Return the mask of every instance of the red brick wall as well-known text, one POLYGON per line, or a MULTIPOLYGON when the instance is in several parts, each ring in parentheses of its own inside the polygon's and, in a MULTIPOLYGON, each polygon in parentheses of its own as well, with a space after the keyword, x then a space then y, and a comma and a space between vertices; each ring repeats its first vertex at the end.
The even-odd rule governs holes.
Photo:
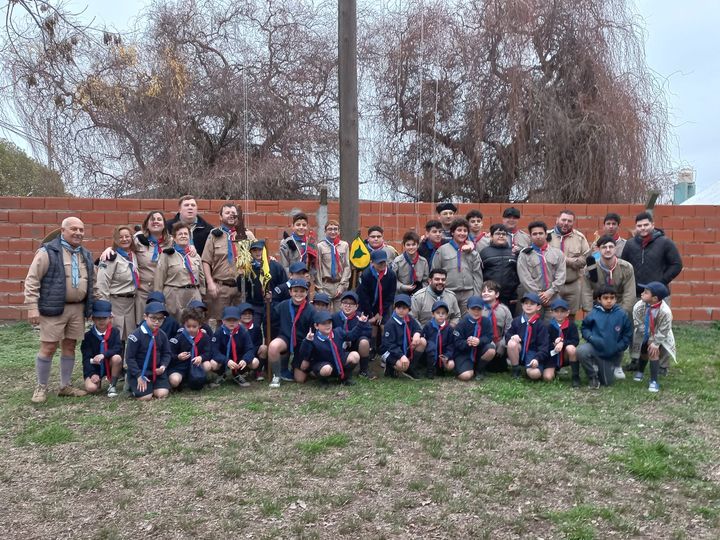
MULTIPOLYGON (((162 209, 169 218, 177 211, 177 200, 84 199, 0 197, 0 319, 19 319, 23 317, 23 281, 34 253, 44 236, 58 227, 63 218, 72 215, 80 216, 86 224, 86 246, 96 255, 109 244, 113 228, 119 224, 140 224, 149 210, 162 209)), ((720 206, 660 206, 655 209, 656 225, 662 228, 677 244, 684 261, 685 268, 673 285, 672 305, 676 320, 720 321, 720 206)), ((378 224, 384 226, 386 238, 397 247, 404 231, 413 228, 421 232, 426 220, 434 214, 433 205, 425 203, 362 202, 360 206, 360 223, 364 233, 367 226, 378 224)), ((305 211, 315 226, 316 201, 251 201, 238 203, 246 214, 246 224, 257 236, 268 240, 271 253, 276 253, 283 229, 289 229, 291 214, 299 210, 305 211)), ((591 242, 607 210, 616 212, 624 218, 621 227, 625 237, 629 237, 634 223, 633 216, 643 209, 638 205, 580 205, 570 205, 578 217, 578 226, 591 242)), ((551 225, 562 206, 546 204, 519 205, 523 214, 522 225, 539 218, 551 225)), ((198 200, 201 213, 210 223, 217 224, 217 212, 224 201, 198 200)), ((493 223, 500 221, 501 211, 507 204, 481 204, 486 229, 493 223)), ((329 202, 329 216, 338 218, 338 202, 329 202)), ((477 205, 462 203, 460 210, 464 213, 477 205)))

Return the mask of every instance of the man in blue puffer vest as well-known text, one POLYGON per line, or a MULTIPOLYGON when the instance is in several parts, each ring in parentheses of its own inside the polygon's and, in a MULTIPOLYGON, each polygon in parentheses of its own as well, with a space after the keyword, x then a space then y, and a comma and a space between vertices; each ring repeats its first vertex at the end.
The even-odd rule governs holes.
POLYGON ((46 402, 52 359, 60 343, 61 346, 60 369, 61 384, 58 396, 82 397, 86 392, 71 385, 72 372, 74 367, 76 342, 84 336, 84 322, 91 314, 93 283, 93 265, 90 252, 81 246, 84 238, 84 223, 76 217, 68 217, 62 221, 59 235, 45 244, 37 251, 29 269, 25 282, 25 301, 28 311, 28 319, 31 324, 40 326, 40 348, 36 360, 37 386, 32 398, 33 403, 46 402))

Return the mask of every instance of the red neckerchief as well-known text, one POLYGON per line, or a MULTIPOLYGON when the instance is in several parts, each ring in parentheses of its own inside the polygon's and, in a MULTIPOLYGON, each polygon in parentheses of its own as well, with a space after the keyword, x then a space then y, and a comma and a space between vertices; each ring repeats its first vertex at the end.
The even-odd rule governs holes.
MULTIPOLYGON (((307 304, 307 299, 304 299, 300 305, 298 306, 297 310, 293 319, 291 340, 292 342, 292 351, 293 353, 297 344, 296 327, 298 321, 301 315, 307 304)), ((291 299, 291 303, 293 303, 291 299)))
POLYGON ((382 273, 376 271, 377 275, 376 280, 377 278, 377 290, 378 308, 378 312, 382 318, 384 314, 383 301, 383 292, 381 280, 387 273, 387 266, 382 273))
MULTIPOLYGON (((565 333, 564 331, 568 328, 570 323, 569 319, 565 319, 559 326, 559 336, 564 343, 565 333)), ((564 366, 564 349, 565 349, 564 345, 559 354, 560 366, 564 366)))
POLYGON ((157 336, 160 330, 159 328, 152 332, 153 337, 152 344, 153 348, 152 357, 152 382, 155 383, 157 375, 156 376, 157 362, 157 336))
POLYGON ((541 268, 541 272, 544 283, 545 290, 549 289, 551 284, 549 274, 549 269, 547 265, 545 253, 548 249, 549 245, 547 242, 541 247, 539 247, 533 243, 531 247, 540 259, 541 268))
POLYGON ((650 315, 649 317, 650 335, 654 337, 655 329, 655 319, 658 311, 662 304, 662 301, 657 303, 649 306, 649 311, 650 315))
POLYGON ((252 321, 248 323, 242 323, 248 331, 252 329, 254 325, 254 322, 252 321))
MULTIPOLYGON (((560 245, 560 250, 564 253, 564 247, 565 239, 571 235, 572 235, 573 231, 573 229, 571 229, 568 233, 564 234, 560 233, 561 242, 560 245)), ((558 231, 559 233, 559 228, 558 231)))
POLYGON ((481 231, 477 237, 473 237, 472 241, 473 241, 474 246, 477 248, 478 243, 484 238, 489 235, 488 234, 488 233, 484 231, 481 231))
POLYGON ((348 316, 343 312, 341 312, 344 320, 344 330, 345 332, 349 332, 349 322, 347 321, 354 319, 357 314, 357 311, 355 311, 349 316, 348 316))
POLYGON ((617 242, 620 238, 620 233, 617 233, 613 238, 614 242, 617 243, 617 242))
POLYGON ((615 261, 612 267, 609 268, 604 265, 600 257, 599 264, 602 269, 606 271, 606 284, 610 285, 614 285, 613 277, 613 273, 616 268, 618 264, 618 259, 619 258, 615 257, 615 261))
POLYGON ((411 334, 410 325, 410 318, 407 314, 404 318, 405 326, 405 332, 407 337, 408 349, 408 359, 412 362, 414 351, 411 345, 412 338, 411 334))
POLYGON ((418 252, 415 253, 414 258, 412 258, 404 251, 403 256, 411 269, 411 278, 413 283, 417 282, 417 276, 415 268, 420 256, 418 252))
POLYGON ((523 344, 523 361, 525 356, 529 350, 530 343, 532 339, 532 326, 536 321, 540 319, 540 315, 537 313, 530 317, 527 321, 527 329, 525 342, 523 344))
POLYGON ((331 349, 336 363, 340 380, 344 380, 345 376, 344 369, 342 363, 342 359, 340 353, 336 344, 334 341, 334 334, 331 330, 328 336, 329 341, 331 345, 331 349))
POLYGON ((193 336, 192 349, 192 358, 197 358, 195 357, 199 356, 198 351, 198 345, 203 336, 201 331, 198 331, 198 332, 194 338, 193 336))
POLYGON ((111 380, 110 359, 107 355, 109 339, 111 334, 112 327, 109 323, 102 337, 101 346, 101 354, 103 354, 103 360, 105 367, 106 376, 108 380, 111 380))
POLYGON ((187 253, 187 248, 179 246, 180 245, 175 244, 175 248, 177 252, 181 255, 182 259, 183 259, 184 265, 187 271, 192 285, 195 285, 197 281, 192 268, 192 264, 187 253))
POLYGON ((231 342, 231 351, 232 359, 236 364, 237 362, 237 346, 234 337, 238 333, 239 329, 239 326, 236 326, 231 332, 229 338, 231 342))
POLYGON ((518 228, 517 227, 513 230, 508 228, 508 230, 511 236, 511 247, 515 247, 516 243, 516 237, 518 232, 518 228))
POLYGON ((491 318, 493 330, 493 342, 496 343, 500 340, 500 337, 497 325, 496 309, 500 305, 500 301, 495 301, 491 307, 490 305, 491 311, 491 318))

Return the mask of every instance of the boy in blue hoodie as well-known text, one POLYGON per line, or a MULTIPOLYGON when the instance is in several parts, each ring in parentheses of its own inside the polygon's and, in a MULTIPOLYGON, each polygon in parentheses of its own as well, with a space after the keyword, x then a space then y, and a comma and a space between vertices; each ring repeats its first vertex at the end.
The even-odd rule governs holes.
POLYGON ((521 366, 525 367, 527 376, 535 381, 541 378, 546 367, 550 367, 551 362, 549 352, 549 336, 547 328, 541 319, 542 300, 538 294, 533 292, 528 292, 523 295, 521 302, 522 314, 514 319, 505 335, 507 346, 507 356, 512 367, 512 376, 515 380, 520 378, 521 366))
POLYGON ((595 295, 598 302, 582 323, 581 332, 586 342, 578 346, 576 353, 578 360, 586 372, 590 380, 589 387, 596 390, 601 385, 610 386, 614 381, 614 371, 617 360, 630 345, 633 337, 633 328, 632 323, 623 309, 617 305, 617 291, 613 285, 603 285, 596 290, 595 295))

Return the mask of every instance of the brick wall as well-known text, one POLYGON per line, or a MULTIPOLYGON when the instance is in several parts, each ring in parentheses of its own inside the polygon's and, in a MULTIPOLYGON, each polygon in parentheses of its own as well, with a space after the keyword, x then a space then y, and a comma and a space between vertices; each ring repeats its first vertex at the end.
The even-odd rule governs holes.
MULTIPOLYGON (((172 217, 177 209, 177 200, 150 200, 0 197, 0 319, 19 319, 23 317, 23 282, 34 253, 44 236, 58 227, 63 218, 72 215, 80 216, 86 224, 86 246, 96 255, 111 242, 112 230, 119 224, 140 224, 149 210, 163 209, 167 217, 172 217)), ((673 293, 672 304, 676 320, 720 321, 720 206, 660 206, 655 209, 656 225, 664 230, 677 244, 684 261, 684 270, 672 285, 673 293)), ((318 203, 314 201, 249 201, 239 203, 245 214, 246 224, 257 236, 268 241, 271 253, 277 252, 283 229, 289 229, 291 214, 302 209, 309 215, 313 227, 318 203)), ((409 229, 422 230, 425 222, 435 211, 430 203, 400 203, 367 201, 360 204, 360 225, 364 228, 378 223, 384 227, 386 238, 397 247, 404 232, 409 229)), ((617 212, 623 219, 621 226, 625 237, 629 237, 634 224, 633 216, 643 209, 638 205, 579 205, 571 205, 578 217, 577 227, 592 241, 607 211, 617 212)), ((519 205, 523 215, 521 226, 536 218, 544 219, 550 226, 563 206, 546 204, 519 205)), ((504 204, 486 204, 479 206, 484 215, 485 229, 499 221, 504 204)), ((198 202, 201 214, 213 224, 217 224, 217 212, 224 201, 202 200, 198 202)), ((338 218, 338 203, 332 200, 329 204, 329 217, 338 218)), ((463 213, 478 205, 461 204, 459 209, 463 213)))

